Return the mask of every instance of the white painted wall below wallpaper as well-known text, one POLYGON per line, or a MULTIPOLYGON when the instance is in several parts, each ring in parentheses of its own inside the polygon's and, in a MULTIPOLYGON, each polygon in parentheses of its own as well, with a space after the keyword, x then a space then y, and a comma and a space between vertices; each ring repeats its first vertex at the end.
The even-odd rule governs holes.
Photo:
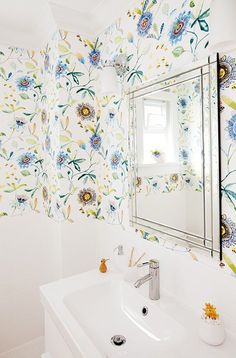
POLYGON ((66 223, 61 223, 61 236, 62 258, 62 277, 66 277, 96 268, 96 247, 95 243, 97 235, 96 229, 97 225, 96 226, 97 221, 89 219, 85 217, 81 217, 78 222, 74 223, 73 225, 66 223))
POLYGON ((37 214, 27 214, 29 215, 5 218, 1 221, 0 250, 0 315, 1 319, 0 332, 0 354, 14 348, 43 335, 43 312, 40 301, 39 294, 39 286, 45 283, 58 279, 61 275, 61 254, 60 225, 53 221, 43 215, 37 214))

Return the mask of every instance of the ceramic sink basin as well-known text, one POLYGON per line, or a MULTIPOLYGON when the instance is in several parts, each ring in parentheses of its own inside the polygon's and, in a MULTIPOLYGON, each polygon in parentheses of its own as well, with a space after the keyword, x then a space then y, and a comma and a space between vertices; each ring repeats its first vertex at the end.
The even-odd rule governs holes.
POLYGON ((135 357, 144 357, 148 350, 148 358, 156 358, 158 353, 160 357, 167 355, 167 353, 169 358, 177 357, 176 352, 186 336, 184 327, 176 321, 161 308, 161 302, 155 304, 146 298, 138 294, 137 289, 119 279, 107 280, 106 281, 76 292, 66 297, 64 301, 66 306, 90 338, 91 337, 101 353, 105 353, 106 358, 135 357), (125 344, 116 346, 111 343, 111 338, 116 335, 120 335, 124 336, 126 340, 125 344), (142 310, 148 311, 147 316, 143 316, 142 310))
MULTIPOLYGON (((51 318, 75 358, 190 358, 197 358, 201 357, 208 358, 231 358, 235 343, 235 338, 227 334, 227 339, 223 346, 217 347, 212 347, 205 344, 199 339, 198 330, 199 316, 194 314, 194 312, 181 304, 161 290, 161 299, 157 301, 151 301, 148 297, 148 283, 137 289, 130 283, 125 282, 120 274, 112 273, 102 274, 96 271, 90 271, 85 273, 49 284, 41 287, 41 299, 46 312, 51 318), (123 345, 115 345, 111 342, 111 338, 116 335, 123 336, 126 341, 123 345), (143 312, 149 312, 143 316, 143 312)), ((122 342, 121 338, 118 343, 122 342)))

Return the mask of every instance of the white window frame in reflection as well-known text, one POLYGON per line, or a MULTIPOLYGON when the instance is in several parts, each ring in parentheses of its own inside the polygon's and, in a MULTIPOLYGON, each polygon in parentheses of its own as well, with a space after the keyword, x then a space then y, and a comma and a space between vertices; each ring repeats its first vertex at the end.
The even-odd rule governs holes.
POLYGON ((145 153, 145 142, 144 137, 145 135, 150 137, 154 135, 161 137, 162 135, 162 142, 159 146, 158 144, 149 150, 160 150, 162 158, 158 163, 166 166, 172 163, 178 163, 178 158, 176 138, 178 137, 177 109, 176 95, 170 92, 162 93, 159 92, 149 97, 139 99, 137 107, 137 139, 139 143, 138 148, 138 162, 139 166, 156 166, 157 162, 154 157, 150 154, 145 153), (164 115, 167 119, 163 120, 163 125, 160 124, 155 126, 151 124, 147 117, 148 115, 152 114, 151 111, 145 110, 145 107, 155 107, 155 102, 159 107, 160 117, 164 115))

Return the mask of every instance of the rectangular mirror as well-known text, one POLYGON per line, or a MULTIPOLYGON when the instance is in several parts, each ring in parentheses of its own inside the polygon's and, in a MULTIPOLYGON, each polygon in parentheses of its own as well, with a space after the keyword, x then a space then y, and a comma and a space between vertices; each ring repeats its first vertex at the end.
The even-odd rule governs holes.
POLYGON ((165 78, 153 81, 130 93, 130 125, 129 132, 131 173, 130 178, 130 221, 135 227, 153 231, 179 243, 188 243, 189 247, 195 246, 208 251, 212 254, 217 253, 221 255, 220 234, 220 212, 221 208, 219 187, 220 179, 220 148, 219 112, 218 62, 217 57, 211 58, 182 73, 170 74, 165 78))

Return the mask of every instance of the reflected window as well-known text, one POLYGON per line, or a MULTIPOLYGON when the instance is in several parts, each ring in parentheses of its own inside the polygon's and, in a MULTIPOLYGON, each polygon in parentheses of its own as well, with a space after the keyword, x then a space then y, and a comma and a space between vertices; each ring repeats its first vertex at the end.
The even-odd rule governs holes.
POLYGON ((160 99, 145 99, 143 103, 144 109, 144 116, 142 136, 142 148, 143 151, 142 156, 142 164, 155 164, 158 160, 162 162, 169 159, 166 155, 170 149, 169 146, 170 129, 171 125, 170 116, 170 105, 169 101, 160 99))

